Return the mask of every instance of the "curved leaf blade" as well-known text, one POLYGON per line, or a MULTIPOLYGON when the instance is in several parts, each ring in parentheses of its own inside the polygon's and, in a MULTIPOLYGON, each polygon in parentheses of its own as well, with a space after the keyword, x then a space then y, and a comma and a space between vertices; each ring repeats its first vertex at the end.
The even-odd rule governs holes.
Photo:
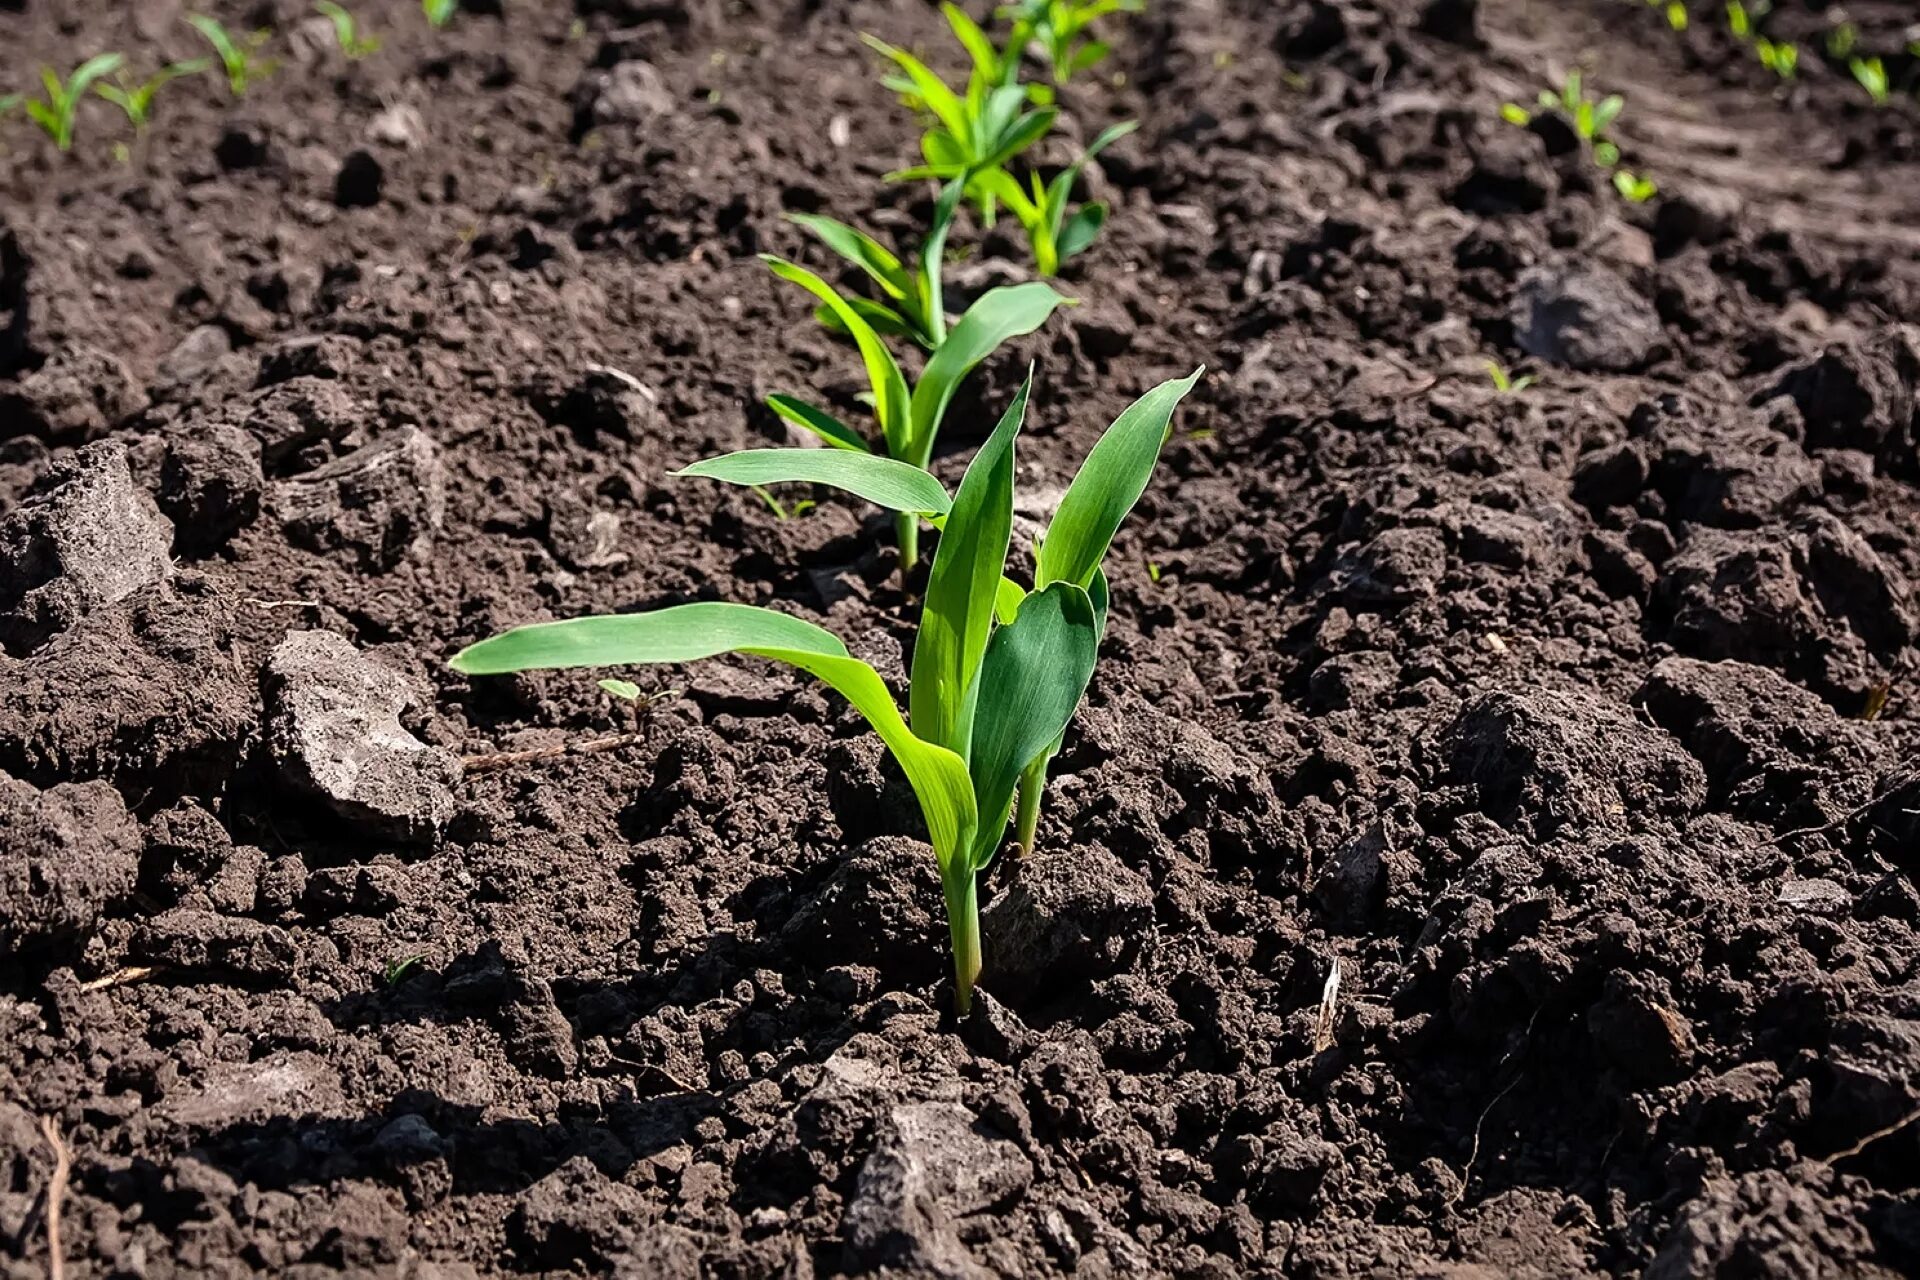
POLYGON ((1042 281, 990 289, 957 321, 943 343, 928 362, 911 396, 908 460, 926 465, 942 418, 961 382, 977 365, 1004 342, 1037 330, 1067 299, 1042 281))
POLYGON ((766 405, 782 419, 811 432, 835 448, 869 454, 870 449, 864 438, 833 416, 818 408, 790 396, 777 394, 766 397, 766 405))
POLYGON ((841 449, 769 448, 738 451, 697 462, 668 475, 706 478, 746 487, 779 483, 818 483, 846 491, 888 510, 931 515, 946 515, 952 502, 938 480, 924 470, 887 457, 841 449))
POLYGON ((796 265, 768 254, 761 258, 778 277, 800 286, 832 310, 859 347, 874 396, 875 411, 891 454, 903 457, 910 427, 910 398, 905 379, 889 349, 869 323, 819 276, 796 265))
POLYGON ((864 272, 894 301, 904 301, 911 296, 912 281, 898 257, 865 233, 845 223, 822 215, 792 214, 787 219, 810 232, 829 249, 864 272))
POLYGON ((1204 367, 1185 378, 1165 382, 1147 392, 1123 412, 1094 445, 1067 490, 1041 544, 1036 567, 1036 588, 1061 580, 1088 588, 1118 529, 1149 483, 1168 433, 1174 409, 1204 373, 1204 367))

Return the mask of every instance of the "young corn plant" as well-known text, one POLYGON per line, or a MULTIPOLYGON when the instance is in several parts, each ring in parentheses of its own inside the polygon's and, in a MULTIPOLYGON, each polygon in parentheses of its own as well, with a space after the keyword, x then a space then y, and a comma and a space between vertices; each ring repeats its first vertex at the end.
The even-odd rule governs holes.
POLYGON ((1486 371, 1497 392, 1504 395, 1517 395, 1523 393, 1537 382, 1537 376, 1530 374, 1515 376, 1495 360, 1487 360, 1485 364, 1486 371))
POLYGON ((459 0, 422 0, 422 10, 429 23, 436 28, 448 25, 459 10, 459 0))
POLYGON ((235 99, 243 98, 253 83, 270 75, 277 66, 277 61, 259 56, 270 35, 269 31, 261 29, 237 39, 217 20, 204 15, 188 15, 187 20, 211 45, 224 71, 230 95, 235 99))
POLYGON ((1855 57, 1849 61, 1849 68, 1855 79, 1867 93, 1876 107, 1885 107, 1891 99, 1891 83, 1882 59, 1876 56, 1867 58, 1855 57))
POLYGON ((1052 104, 1029 108, 1029 91, 1014 81, 994 78, 1007 75, 1004 64, 987 67, 977 57, 964 91, 955 91, 914 55, 868 35, 864 41, 900 69, 881 82, 929 122, 919 143, 924 163, 885 175, 889 182, 932 178, 944 182, 959 179, 988 226, 996 219, 996 199, 989 188, 994 173, 1047 134, 1058 116, 1052 104))
POLYGON ((42 67, 43 97, 16 96, 14 101, 53 142, 59 151, 68 152, 72 146, 78 106, 91 86, 103 77, 116 71, 124 64, 124 56, 118 53, 105 53, 86 60, 64 80, 50 67, 42 67))
POLYGON ((123 74, 116 74, 115 83, 95 84, 95 91, 98 96, 120 108, 128 119, 136 135, 143 134, 151 123, 153 101, 159 90, 174 80, 204 72, 212 65, 209 59, 201 58, 171 64, 162 68, 146 80, 138 84, 130 83, 123 74))
POLYGON ((1796 77, 1799 61, 1798 46, 1790 42, 1775 42, 1763 36, 1754 41, 1754 51, 1761 64, 1782 80, 1790 80, 1796 77))
POLYGON ((357 61, 378 51, 382 43, 380 38, 363 30, 351 12, 334 0, 316 0, 314 8, 329 20, 332 25, 337 45, 346 58, 357 61))
POLYGON ((1094 23, 1114 13, 1139 13, 1143 7, 1143 0, 1025 0, 1000 7, 997 15, 1013 22, 1013 35, 1008 48, 1018 50, 1031 43, 1039 47, 1056 85, 1065 86, 1074 75, 1091 69, 1111 55, 1111 45, 1091 31, 1094 23))
MULTIPOLYGON (((789 220, 811 232, 824 245, 868 276, 885 301, 853 297, 844 299, 876 332, 890 336, 906 336, 930 352, 945 342, 947 331, 942 273, 946 242, 966 182, 958 177, 946 185, 936 203, 933 219, 915 264, 910 265, 858 229, 823 215, 791 214, 789 220)), ((824 303, 815 308, 816 319, 831 331, 848 335, 836 312, 824 303)))
POLYGON ((1026 234, 1037 273, 1049 277, 1057 275, 1066 261, 1090 247, 1104 225, 1110 209, 1104 202, 1090 202, 1069 213, 1072 188, 1087 163, 1115 141, 1139 127, 1132 121, 1115 125, 1102 132, 1077 160, 1046 183, 1037 171, 1030 173, 1027 190, 1003 168, 988 176, 988 189, 1006 205, 1026 234))
MULTIPOLYGON (((820 437, 833 451, 864 455, 875 453, 925 473, 948 407, 966 375, 1003 343, 1036 331, 1066 299, 1041 281, 998 287, 983 294, 948 330, 911 388, 884 340, 866 317, 819 276, 790 262, 765 254, 762 258, 777 277, 800 286, 825 307, 860 350, 870 387, 871 403, 880 435, 876 443, 822 409, 787 395, 768 396, 766 403, 779 417, 820 437)), ((824 456, 818 449, 755 450, 693 465, 684 473, 749 484, 762 484, 788 477, 733 473, 728 460, 757 455, 761 468, 824 456)), ((919 514, 896 508, 896 528, 903 578, 918 562, 919 514)))
POLYGON ((1638 175, 1626 169, 1619 169, 1612 174, 1612 182, 1618 194, 1624 199, 1633 204, 1643 204, 1653 199, 1658 193, 1657 184, 1649 177, 1638 175))
POLYGON ((1015 443, 1032 385, 1030 376, 950 497, 932 477, 882 457, 810 451, 837 464, 813 477, 938 518, 943 526, 912 657, 906 717, 874 667, 852 656, 840 638, 802 619, 762 607, 716 602, 687 604, 635 615, 590 617, 518 628, 466 648, 451 663, 467 675, 497 675, 529 670, 681 663, 736 653, 789 664, 828 683, 862 715, 891 751, 919 799, 940 874, 950 926, 958 1013, 967 1013, 983 964, 978 915, 978 879, 1001 848, 1018 793, 1024 819, 1027 787, 1057 750, 1091 679, 1105 622, 1108 589, 1101 566, 1114 535, 1152 477, 1175 407, 1201 374, 1157 386, 1126 410, 1100 438, 1074 477, 1040 544, 1030 593, 1005 576, 1013 524, 1015 443))

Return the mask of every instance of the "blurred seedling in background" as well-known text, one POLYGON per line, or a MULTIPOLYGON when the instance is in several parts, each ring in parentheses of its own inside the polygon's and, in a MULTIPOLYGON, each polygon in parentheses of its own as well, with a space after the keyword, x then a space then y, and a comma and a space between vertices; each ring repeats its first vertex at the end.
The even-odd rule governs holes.
POLYGON ((270 37, 270 32, 263 29, 252 32, 237 40, 221 23, 211 17, 195 14, 186 19, 212 46, 224 71, 230 95, 236 99, 243 98, 253 83, 270 75, 278 65, 274 60, 259 55, 270 37))
POLYGON ((343 55, 351 60, 357 60, 376 52, 381 46, 381 39, 362 30, 351 12, 333 0, 316 0, 314 8, 331 22, 337 43, 343 55))
POLYGON ((151 121, 154 98, 160 89, 173 80, 202 73, 212 65, 209 59, 199 58, 168 65, 137 85, 130 82, 123 73, 116 73, 115 83, 95 85, 95 91, 98 96, 119 107, 126 115, 136 134, 144 133, 151 121))
POLYGON ((1826 38, 1826 49, 1829 56, 1837 60, 1849 59, 1857 48, 1858 38, 1858 30, 1851 22, 1843 21, 1828 31, 1826 38))
MULTIPOLYGON (((1619 149, 1607 137, 1607 132, 1625 106, 1625 99, 1617 94, 1596 100, 1585 89, 1582 73, 1577 68, 1567 73, 1559 90, 1543 89, 1537 97, 1540 108, 1561 115, 1583 143, 1589 146, 1597 163, 1609 169, 1619 162, 1619 149)), ((1529 127, 1533 121, 1535 112, 1510 101, 1501 107, 1501 118, 1518 127, 1529 127)))
MULTIPOLYGON (((937 350, 947 337, 942 270, 946 244, 966 180, 958 177, 947 184, 936 203, 933 219, 914 265, 909 264, 860 230, 830 217, 808 214, 789 215, 789 220, 809 231, 829 249, 865 273, 880 292, 884 302, 848 296, 845 302, 879 334, 906 336, 930 352, 937 350)), ((816 319, 832 332, 851 336, 833 308, 823 303, 815 309, 816 319)))
POLYGON ((422 0, 422 10, 430 24, 435 27, 444 27, 451 21, 459 9, 459 0, 422 0))
POLYGON ((1496 361, 1488 360, 1485 365, 1488 375, 1497 391, 1504 395, 1516 395, 1525 391, 1537 382, 1537 376, 1529 374, 1515 376, 1496 361))
POLYGON ((1621 169, 1614 172, 1612 176, 1613 186, 1622 197, 1633 204, 1643 204, 1654 198, 1658 193, 1658 188, 1653 179, 1621 169))
POLYGON ((1113 142, 1137 129, 1137 122, 1126 122, 1109 127, 1070 165, 1046 183, 1037 171, 1030 172, 1028 191, 1002 168, 989 177, 988 189, 1005 204, 1027 235, 1030 253, 1037 271, 1041 276, 1056 276, 1066 261, 1090 247, 1104 225, 1110 209, 1104 202, 1090 201, 1068 215, 1073 187, 1085 165, 1113 142))
POLYGON ((1074 76, 1099 64, 1111 54, 1111 45, 1093 33, 1093 24, 1112 13, 1139 13, 1143 7, 1143 0, 1026 0, 1002 6, 995 15, 1013 23, 1013 30, 1007 45, 1013 57, 1030 43, 1038 46, 1056 85, 1066 85, 1074 76))
POLYGON ((1775 42, 1761 36, 1754 41, 1754 50, 1762 65, 1783 80, 1790 80, 1796 77, 1799 59, 1799 48, 1791 42, 1775 42))
POLYGON ((72 145, 78 105, 92 85, 103 77, 116 71, 124 64, 124 55, 106 52, 81 63, 64 81, 51 67, 42 67, 43 97, 15 95, 12 104, 20 107, 32 121, 42 129, 61 152, 68 152, 72 145))
POLYGON ((1744 42, 1752 39, 1756 33, 1758 22, 1766 17, 1772 10, 1772 0, 1728 0, 1726 8, 1728 30, 1737 39, 1744 42))
POLYGON ((1891 87, 1889 77, 1881 58, 1876 56, 1864 58, 1858 57, 1850 59, 1849 68, 1855 79, 1868 94, 1875 106, 1886 106, 1891 99, 1891 87))

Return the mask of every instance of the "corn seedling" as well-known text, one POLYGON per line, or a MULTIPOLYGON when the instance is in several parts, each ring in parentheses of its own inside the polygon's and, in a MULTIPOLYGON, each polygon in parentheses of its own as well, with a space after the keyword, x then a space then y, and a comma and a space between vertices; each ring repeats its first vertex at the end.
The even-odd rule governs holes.
POLYGON ((1853 54, 1858 44, 1858 30, 1851 22, 1842 22, 1828 31, 1826 38, 1826 48, 1829 56, 1837 60, 1849 59, 1853 54))
POLYGON ((144 132, 150 123, 153 100, 159 89, 178 78, 202 73, 212 65, 209 59, 201 58, 172 64, 163 68, 138 85, 132 84, 121 74, 116 74, 116 83, 95 85, 96 95, 121 108, 137 135, 144 132))
POLYGON ((1658 192, 1657 186, 1651 178, 1637 175, 1625 169, 1615 170, 1612 176, 1612 181, 1616 190, 1624 199, 1634 204, 1643 204, 1652 199, 1658 192))
POLYGON ((1875 106, 1885 106, 1890 101, 1891 89, 1889 78, 1881 58, 1875 57, 1850 59, 1849 68, 1857 82, 1865 89, 1875 106))
POLYGON ((423 953, 392 960, 383 968, 383 983, 390 987, 395 985, 412 970, 425 960, 427 956, 423 953))
POLYGON ((51 67, 42 67, 41 75, 44 92, 42 97, 16 96, 16 104, 23 108, 28 117, 46 133, 58 150, 65 152, 71 149, 78 105, 92 85, 101 78, 118 70, 124 64, 124 56, 118 53, 105 53, 91 58, 81 64, 64 81, 51 67))
POLYGON ((1072 189, 1087 162, 1112 143, 1137 128, 1137 122, 1125 122, 1104 130, 1078 158, 1047 184, 1037 171, 1030 173, 1027 191, 1003 168, 988 175, 988 189, 1004 203, 1026 233, 1036 270, 1043 276, 1055 276, 1066 261, 1090 246, 1104 225, 1109 211, 1105 202, 1089 202, 1068 215, 1072 189))
POLYGON ((749 486, 752 492, 762 499, 779 521, 784 522, 799 517, 817 504, 811 499, 798 500, 789 504, 781 501, 777 496, 764 486, 756 484, 749 486))
POLYGON ((1690 16, 1684 0, 1665 0, 1664 5, 1661 0, 1648 0, 1649 5, 1663 8, 1663 14, 1670 28, 1676 32, 1686 31, 1690 23, 1690 16))
POLYGON ((270 75, 277 65, 274 60, 260 57, 260 51, 271 36, 266 29, 257 30, 237 40, 216 19, 197 14, 188 16, 187 20, 212 46, 225 73, 230 95, 236 99, 244 97, 253 83, 270 75))
POLYGON ((1015 24, 1009 48, 1016 51, 1032 43, 1040 48, 1056 85, 1066 85, 1075 74, 1091 69, 1111 54, 1111 45, 1092 34, 1091 27, 1100 19, 1117 12, 1138 13, 1143 7, 1142 0, 1026 0, 1001 7, 997 15, 1015 24))
POLYGON ((988 186, 992 174, 1051 131, 1058 112, 1052 105, 1028 108, 1028 90, 1015 83, 999 82, 977 61, 964 91, 956 92, 915 56, 868 35, 864 41, 900 69, 881 81, 913 109, 930 120, 920 142, 924 164, 885 175, 888 182, 932 178, 944 182, 959 178, 989 226, 995 219, 996 201, 988 186))
POLYGON ((1502 395, 1520 394, 1536 383, 1538 377, 1529 374, 1516 377, 1497 362, 1491 360, 1484 362, 1487 372, 1496 390, 1502 395))
POLYGON ((376 52, 381 46, 381 38, 363 31, 350 11, 334 0, 316 0, 314 8, 331 22, 337 44, 344 56, 351 60, 357 60, 376 52))
MULTIPOLYGON (((866 316, 817 275, 783 259, 762 256, 775 275, 804 289, 829 310, 860 351, 869 383, 872 409, 880 432, 879 451, 885 459, 925 478, 944 415, 962 380, 1001 344, 1037 330, 1066 299, 1041 281, 998 287, 983 294, 953 325, 911 389, 890 350, 866 316)), ((832 449, 776 449, 747 451, 694 464, 680 474, 703 476, 746 485, 817 479, 814 468, 835 465, 834 454, 869 455, 876 449, 862 434, 821 409, 790 396, 774 394, 765 402, 779 417, 820 437, 832 449)), ((918 516, 912 509, 894 508, 903 576, 918 562, 918 516)))
POLYGON ((422 10, 429 23, 436 28, 446 26, 459 10, 459 0, 422 0, 422 10))
POLYGON ((1030 375, 950 498, 933 478, 880 457, 824 450, 810 451, 837 462, 833 474, 812 476, 871 496, 884 491, 902 510, 936 517, 945 526, 934 559, 911 665, 906 717, 874 667, 852 656, 839 637, 802 619, 758 606, 704 601, 633 615, 591 617, 518 628, 464 649, 451 664, 467 675, 496 675, 530 670, 692 662, 733 652, 792 665, 832 685, 863 716, 893 754, 918 797, 940 873, 950 926, 959 1013, 967 1013, 982 966, 977 879, 999 851, 1019 794, 1023 837, 1032 839, 1026 811, 1038 812, 1038 788, 1091 679, 1106 618, 1107 584, 1101 566, 1115 533, 1149 483, 1176 406, 1201 375, 1195 375, 1158 386, 1128 408, 1099 439, 1071 483, 1038 549, 1031 593, 1005 576, 1013 526, 1015 441, 1027 408, 1030 375))
POLYGON ((1737 39, 1744 42, 1752 39, 1757 32, 1759 22, 1772 11, 1772 0, 1727 0, 1726 9, 1728 31, 1737 39))
POLYGON ((1798 47, 1790 42, 1775 42, 1760 36, 1754 43, 1755 52, 1761 64, 1782 80, 1792 80, 1797 72, 1799 57, 1798 47))
MULTIPOLYGON (((906 336, 930 351, 937 350, 947 337, 942 274, 946 243, 965 184, 964 178, 956 178, 943 189, 917 263, 911 266, 869 236, 846 224, 821 215, 791 215, 789 220, 808 230, 827 247, 866 274, 884 298, 884 302, 852 297, 844 300, 880 334, 906 336)), ((816 317, 826 328, 844 335, 847 331, 835 311, 823 303, 815 309, 816 317)))

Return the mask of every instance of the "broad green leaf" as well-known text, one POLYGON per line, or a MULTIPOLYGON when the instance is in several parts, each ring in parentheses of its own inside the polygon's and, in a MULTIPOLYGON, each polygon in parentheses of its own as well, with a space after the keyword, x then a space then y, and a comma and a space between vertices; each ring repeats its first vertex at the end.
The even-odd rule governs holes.
POLYGON ((1063 262, 1083 252, 1096 239, 1108 216, 1108 206, 1102 202, 1091 202, 1076 210, 1061 229, 1056 246, 1059 259, 1063 262))
POLYGON ((865 272, 890 297, 897 301, 906 300, 912 293, 911 279, 897 256, 866 234, 844 223, 821 215, 793 214, 788 220, 810 231, 831 250, 865 272))
POLYGON ((966 741, 959 731, 968 720, 965 707, 993 626, 994 608, 1010 542, 1013 514, 1015 438, 1023 422, 1032 383, 1031 370, 997 426, 971 462, 957 492, 934 557, 912 659, 910 686, 910 721, 921 737, 965 753, 966 741))
POLYGON ((825 411, 789 396, 776 394, 767 397, 765 403, 782 419, 811 432, 833 447, 863 453, 870 452, 869 445, 859 434, 825 411))
POLYGON ((777 276, 799 285, 832 310, 859 347, 874 396, 875 413, 893 456, 904 456, 910 435, 909 394, 904 377, 884 342, 868 322, 819 276, 797 265, 769 255, 762 255, 762 259, 777 276))
POLYGON ((79 98, 94 81, 120 68, 125 60, 123 55, 118 53, 107 53, 95 56, 82 63, 73 73, 67 90, 75 99, 79 98))
POLYGON ((1014 125, 1026 103, 1026 91, 1018 85, 1004 85, 992 89, 983 99, 972 123, 974 132, 970 139, 969 158, 979 165, 989 163, 987 158, 998 146, 1002 138, 1014 125))
POLYGON ((1001 166, 1027 149, 1050 131, 1058 114, 1057 109, 1048 107, 1024 114, 990 140, 985 154, 977 157, 977 167, 986 170, 1001 166))
POLYGON ((1088 587, 1119 527, 1147 487, 1167 435, 1174 409, 1205 372, 1202 368, 1186 378, 1159 384, 1126 409, 1097 441, 1068 488, 1042 542, 1036 568, 1036 589, 1060 580, 1088 587))
POLYGON ((1098 657, 1099 628, 1088 592, 1074 583, 1056 582, 1026 598, 1014 622, 995 631, 981 665, 968 762, 978 809, 978 837, 970 857, 976 870, 989 863, 1003 836, 1020 776, 1034 760, 1051 751, 1061 739, 1083 697, 1098 657))
POLYGON ((1625 106, 1625 100, 1620 95, 1609 95, 1594 108, 1592 114, 1592 128, 1595 135, 1603 133, 1618 116, 1625 106))
POLYGON ((928 362, 911 396, 908 460, 926 466, 941 421, 960 383, 976 366, 1004 342, 1037 330, 1066 299, 1045 283, 1033 282, 997 287, 982 295, 955 324, 928 362))
POLYGON ((739 451, 700 461, 669 475, 677 477, 702 477, 746 487, 780 483, 820 483, 847 491, 892 511, 944 515, 952 504, 940 482, 921 468, 890 458, 842 449, 770 448, 739 451))
POLYGON ((914 737, 882 681, 870 665, 851 657, 838 637, 807 621, 756 606, 705 602, 671 607, 649 613, 590 617, 521 627, 468 647, 451 660, 455 669, 469 675, 505 674, 527 670, 690 662, 736 652, 783 662, 809 672, 834 687, 865 717, 900 762, 921 803, 933 843, 943 865, 964 852, 977 825, 977 812, 964 762, 955 753, 914 737))

